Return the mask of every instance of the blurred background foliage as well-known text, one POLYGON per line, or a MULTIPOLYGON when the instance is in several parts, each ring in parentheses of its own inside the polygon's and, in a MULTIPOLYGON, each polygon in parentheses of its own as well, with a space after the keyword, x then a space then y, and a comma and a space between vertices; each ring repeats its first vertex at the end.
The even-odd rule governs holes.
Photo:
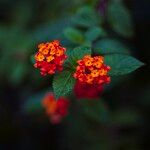
POLYGON ((0 149, 4 150, 8 149, 23 150, 37 149, 72 150, 76 149, 91 150, 141 150, 150 148, 148 140, 150 131, 149 128, 150 124, 149 119, 150 95, 149 93, 150 87, 149 73, 148 69, 149 59, 149 36, 148 31, 150 23, 148 19, 150 15, 149 7, 150 2, 147 0, 91 0, 26 0, 0 0, 0 68, 0 93, 1 97, 0 102, 0 149), (38 71, 33 68, 33 55, 36 51, 37 45, 42 42, 53 40, 59 38, 66 47, 71 48, 81 45, 92 45, 94 53, 108 54, 117 53, 130 54, 134 56, 147 64, 146 66, 131 74, 112 78, 111 84, 105 87, 105 91, 101 97, 97 100, 83 100, 77 102, 74 96, 69 97, 72 103, 69 116, 59 125, 51 125, 41 106, 41 102, 42 98, 47 91, 52 91, 51 82, 52 77, 41 77, 38 71))

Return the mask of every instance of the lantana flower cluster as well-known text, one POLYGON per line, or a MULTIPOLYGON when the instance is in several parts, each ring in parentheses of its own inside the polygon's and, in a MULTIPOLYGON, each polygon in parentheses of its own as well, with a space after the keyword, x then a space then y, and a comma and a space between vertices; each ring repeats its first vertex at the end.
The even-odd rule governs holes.
POLYGON ((84 59, 78 60, 78 66, 76 67, 76 71, 73 76, 80 82, 82 83, 93 84, 93 85, 96 84, 102 84, 106 83, 106 84, 110 82, 110 77, 108 76, 108 72, 110 69, 110 67, 104 64, 104 57, 100 56, 98 56, 92 57, 91 55, 87 55, 82 58, 84 59))
POLYGON ((69 103, 68 99, 64 97, 60 97, 60 98, 56 100, 53 94, 54 93, 47 93, 43 100, 42 99, 42 104, 46 111, 46 113, 48 116, 51 122, 51 123, 56 124, 61 122, 62 118, 65 118, 63 117, 67 116, 69 107, 69 103))
MULTIPOLYGON (((74 87, 74 92, 76 96, 78 99, 83 98, 98 98, 101 93, 102 93, 103 89, 103 84, 108 84, 110 81, 110 77, 108 76, 108 72, 110 69, 110 67, 104 64, 104 57, 102 56, 96 56, 92 57, 91 55, 85 55, 82 59, 77 61, 77 64, 75 72, 71 75, 76 79, 76 83, 74 87)), ((58 71, 62 71, 64 62, 67 57, 65 53, 67 49, 61 46, 59 41, 57 40, 53 40, 55 41, 39 44, 38 47, 38 51, 35 55, 35 62, 34 66, 35 68, 39 68, 40 70, 41 75, 46 76, 44 75, 50 74, 50 75, 54 74, 58 71)), ((44 98, 42 101, 42 104, 46 111, 46 114, 49 116, 51 123, 55 124, 61 122, 62 118, 64 118, 68 113, 69 106, 69 102, 67 98, 63 97, 56 99, 55 98, 53 93, 48 93, 44 98)))
POLYGON ((63 68, 63 64, 64 60, 68 57, 65 54, 66 48, 65 48, 61 46, 59 41, 57 40, 53 40, 55 41, 39 44, 38 47, 39 48, 37 54, 36 52, 35 59, 36 63, 34 65, 35 67, 40 69, 40 71, 41 75, 52 74, 53 74, 57 71, 55 70, 61 71, 63 68))
POLYGON ((101 84, 93 84, 95 85, 90 84, 82 83, 78 81, 77 81, 74 87, 74 92, 77 99, 85 99, 83 98, 91 99, 95 99, 97 98, 102 94, 103 90, 103 85, 101 84))

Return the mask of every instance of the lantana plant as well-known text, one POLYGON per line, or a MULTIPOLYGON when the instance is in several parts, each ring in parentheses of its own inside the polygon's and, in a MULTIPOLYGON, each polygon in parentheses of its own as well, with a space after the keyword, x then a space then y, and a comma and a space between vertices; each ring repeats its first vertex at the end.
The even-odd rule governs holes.
POLYGON ((46 113, 49 117, 51 122, 54 124, 60 123, 60 122, 64 116, 65 117, 68 113, 69 101, 68 102, 67 98, 61 97, 57 100, 55 98, 53 94, 54 93, 47 93, 43 99, 42 102, 42 104, 46 111, 46 113))
POLYGON ((121 75, 129 73, 135 70, 144 64, 129 55, 115 54, 103 55, 99 54, 95 54, 93 48, 90 46, 83 46, 77 47, 73 49, 66 49, 68 48, 61 45, 59 40, 55 40, 50 42, 39 44, 37 53, 35 55, 35 62, 34 67, 39 69, 42 76, 49 76, 54 75, 53 82, 53 94, 47 94, 43 100, 42 103, 45 109, 48 116, 49 116, 52 123, 59 123, 62 119, 62 118, 68 114, 69 103, 66 97, 74 92, 80 99, 85 97, 89 98, 93 98, 97 97, 98 93, 102 91, 104 85, 111 83, 111 77, 115 75, 121 75), (86 88, 91 90, 85 92, 82 93, 83 90, 86 90, 86 88), (77 90, 81 90, 81 94, 79 91, 77 90))
MULTIPOLYGON (((100 97, 105 90, 113 85, 114 81, 114 78, 124 78, 122 76, 132 72, 145 64, 131 56, 130 47, 125 38, 131 38, 134 33, 132 21, 130 14, 121 1, 111 1, 105 4, 103 14, 101 10, 97 10, 92 6, 84 6, 78 9, 76 13, 72 16, 69 16, 68 20, 64 19, 53 24, 50 29, 46 27, 44 34, 36 43, 39 43, 38 48, 32 60, 34 59, 34 66, 40 73, 43 78, 44 76, 51 77, 48 93, 40 98, 40 106, 42 105, 46 112, 52 123, 60 123, 63 118, 69 114, 69 106, 72 107, 72 99, 79 99, 77 100, 86 99, 99 100, 100 97), (40 44, 39 40, 44 42, 40 44)), ((84 104, 88 107, 87 109, 83 108, 88 115, 96 117, 98 119, 92 109, 100 111, 100 101, 94 101, 93 109, 88 108, 92 105, 84 104)), ((34 109, 33 105, 29 104, 31 106, 26 110, 34 109)), ((77 103, 81 103, 78 100, 77 103)), ((101 7, 97 9, 101 9, 101 7)))

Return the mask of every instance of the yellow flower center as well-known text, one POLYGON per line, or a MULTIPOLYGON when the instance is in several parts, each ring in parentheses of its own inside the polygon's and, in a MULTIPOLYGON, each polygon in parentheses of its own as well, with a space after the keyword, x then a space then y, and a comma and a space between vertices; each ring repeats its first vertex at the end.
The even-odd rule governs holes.
POLYGON ((99 72, 100 75, 103 76, 107 74, 107 71, 103 69, 102 68, 99 72))
POLYGON ((99 75, 99 71, 97 70, 93 70, 91 73, 92 77, 98 77, 99 75))
POLYGON ((39 53, 39 54, 36 55, 35 58, 37 61, 43 61, 45 57, 43 56, 45 55, 43 55, 39 53))
POLYGON ((57 50, 56 55, 56 56, 60 56, 63 55, 64 51, 63 53, 63 50, 57 50))
POLYGON ((47 59, 47 62, 49 62, 53 60, 54 58, 54 56, 49 56, 45 59, 47 59))

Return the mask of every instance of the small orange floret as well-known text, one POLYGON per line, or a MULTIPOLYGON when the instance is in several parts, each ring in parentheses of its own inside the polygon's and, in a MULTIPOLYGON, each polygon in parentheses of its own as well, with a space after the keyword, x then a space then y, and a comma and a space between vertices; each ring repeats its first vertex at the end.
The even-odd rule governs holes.
POLYGON ((54 58, 55 57, 51 55, 46 58, 47 60, 47 62, 49 62, 53 60, 54 58))
POLYGON ((92 70, 91 73, 91 75, 94 79, 94 77, 98 77, 99 75, 99 71, 95 69, 96 70, 92 70))
POLYGON ((39 53, 38 52, 35 56, 35 59, 40 62, 44 60, 45 58, 43 54, 39 53))
POLYGON ((77 61, 78 65, 76 68, 76 71, 73 76, 80 82, 84 83, 93 84, 100 84, 109 83, 110 81, 110 77, 108 76, 108 72, 110 69, 110 67, 104 64, 104 57, 102 56, 98 56, 92 57, 89 55, 87 55, 83 57, 83 59, 77 61))
POLYGON ((44 43, 42 43, 38 45, 38 51, 35 55, 35 61, 36 61, 34 65, 37 68, 39 68, 42 75, 50 74, 54 74, 57 70, 59 71, 63 69, 62 66, 64 61, 67 57, 65 53, 66 52, 66 48, 65 48, 61 46, 59 41, 57 40, 53 40, 55 41, 44 43))
POLYGON ((67 99, 63 97, 60 97, 57 101, 55 98, 53 94, 51 93, 47 93, 43 100, 42 99, 42 104, 46 111, 46 114, 49 116, 51 123, 56 124, 61 122, 62 118, 66 116, 68 113, 69 103, 68 99, 67 99))
POLYGON ((94 78, 93 77, 90 73, 88 76, 87 74, 86 81, 87 83, 92 84, 94 78))

